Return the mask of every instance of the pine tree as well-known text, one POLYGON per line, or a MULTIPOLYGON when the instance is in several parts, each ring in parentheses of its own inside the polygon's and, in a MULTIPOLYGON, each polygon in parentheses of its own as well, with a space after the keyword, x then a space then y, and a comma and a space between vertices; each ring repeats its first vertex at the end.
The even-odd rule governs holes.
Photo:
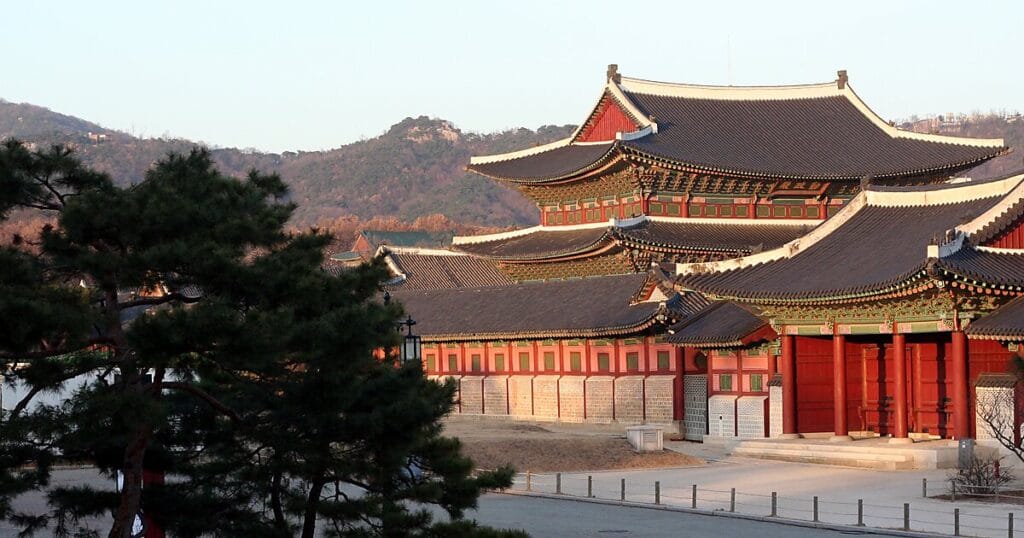
POLYGON ((7 381, 29 386, 29 396, 3 415, 0 425, 0 516, 19 523, 29 532, 49 527, 54 534, 74 533, 81 518, 114 514, 109 537, 129 537, 137 515, 179 536, 313 536, 318 522, 343 535, 484 534, 496 533, 460 519, 484 489, 508 486, 512 475, 508 469, 474 475, 470 461, 460 456, 457 441, 442 437, 438 420, 451 410, 454 387, 427 381, 419 365, 398 363, 388 351, 398 342, 394 327, 402 308, 376 300, 386 270, 380 260, 337 277, 322 271, 323 251, 332 238, 319 232, 287 233, 284 225, 294 210, 280 177, 252 172, 242 181, 221 175, 204 149, 158 161, 137 185, 116 188, 106 176, 84 168, 65 147, 32 153, 16 142, 6 142, 0 150, 0 215, 15 207, 54 213, 57 225, 43 229, 40 239, 0 249, 0 352, 7 381), (49 514, 17 514, 10 500, 22 492, 47 488, 52 465, 59 460, 89 461, 108 477, 124 477, 118 493, 83 486, 49 489, 49 514), (35 405, 31 397, 85 375, 91 381, 58 405, 35 405), (436 524, 423 505, 440 505, 454 522, 436 524), (168 481, 146 480, 166 473, 168 481))

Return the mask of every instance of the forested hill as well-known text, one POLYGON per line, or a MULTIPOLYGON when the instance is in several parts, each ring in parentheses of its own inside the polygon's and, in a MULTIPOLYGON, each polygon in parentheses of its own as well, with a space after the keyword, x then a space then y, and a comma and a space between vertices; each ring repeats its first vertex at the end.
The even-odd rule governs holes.
MULTIPOLYGON (((523 128, 490 134, 464 133, 447 121, 421 117, 404 119, 379 136, 326 151, 267 153, 229 148, 211 149, 223 171, 240 176, 252 168, 279 172, 292 189, 292 199, 300 205, 293 224, 301 226, 317 223, 365 221, 377 217, 393 217, 408 223, 425 216, 443 214, 456 223, 493 227, 535 224, 537 208, 516 192, 463 170, 471 155, 509 152, 567 137, 575 126, 544 126, 535 131, 523 128)), ((172 151, 187 151, 197 144, 189 140, 162 138, 139 138, 34 105, 0 101, 0 139, 15 137, 35 144, 71 143, 86 164, 110 173, 117 182, 125 184, 139 181, 150 164, 172 151)))
MULTIPOLYGON (((520 226, 536 223, 537 209, 517 192, 463 170, 471 155, 499 153, 531 147, 569 136, 574 126, 545 126, 536 130, 518 129, 492 134, 464 133, 447 121, 421 117, 404 119, 379 136, 326 151, 267 153, 229 148, 212 149, 214 157, 225 172, 241 176, 251 168, 279 172, 291 186, 293 198, 299 205, 294 224, 300 226, 318 223, 335 230, 356 228, 370 219, 401 225, 430 215, 438 227, 451 224, 490 227, 520 226)), ((34 105, 12 103, 0 100, 0 140, 11 136, 39 144, 60 142, 72 144, 87 164, 108 172, 121 184, 136 183, 151 164, 171 151, 188 151, 196 142, 166 138, 139 138, 34 105)), ((969 172, 976 178, 993 177, 1024 168, 1024 119, 1014 114, 973 114, 898 121, 903 129, 949 135, 1004 139, 1013 152, 969 172)))

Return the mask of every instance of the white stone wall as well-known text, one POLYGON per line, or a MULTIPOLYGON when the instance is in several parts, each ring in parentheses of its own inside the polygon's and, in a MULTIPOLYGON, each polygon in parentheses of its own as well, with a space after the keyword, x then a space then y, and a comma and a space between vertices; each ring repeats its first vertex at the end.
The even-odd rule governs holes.
POLYGON ((539 420, 556 420, 558 417, 558 383, 559 377, 552 375, 539 375, 534 378, 533 388, 534 406, 534 419, 539 420))
POLYGON ((700 441, 706 433, 707 423, 707 375, 685 375, 684 380, 684 419, 683 430, 686 440, 700 441))
POLYGON ((736 401, 737 397, 733 395, 714 395, 708 399, 709 429, 708 435, 712 437, 735 437, 736 416, 735 411, 736 401))
POLYGON ((461 400, 461 414, 483 414, 483 376, 463 376, 459 381, 461 400))
POLYGON ((522 419, 531 419, 533 415, 533 406, 532 402, 533 386, 532 387, 533 376, 514 375, 509 378, 509 396, 511 413, 514 417, 522 419))
POLYGON ((765 413, 768 396, 742 396, 737 401, 737 427, 738 437, 743 438, 765 438, 765 413))
POLYGON ((1010 439, 1014 439, 1014 389, 1010 387, 976 387, 976 436, 979 443, 995 446, 999 444, 994 435, 993 426, 1005 436, 1010 439))
POLYGON ((558 382, 558 388, 560 396, 560 420, 564 422, 584 422, 584 376, 562 376, 558 382))
POLYGON ((487 415, 508 415, 508 399, 509 395, 508 390, 508 376, 489 376, 484 379, 484 413, 487 415))
POLYGON ((774 438, 782 435, 783 431, 783 399, 781 386, 769 386, 769 412, 770 416, 769 423, 769 436, 774 438))
POLYGON ((587 393, 586 403, 587 415, 587 421, 597 423, 610 423, 613 419, 613 401, 612 396, 613 378, 609 376, 593 376, 585 379, 585 386, 587 393))
POLYGON ((615 413, 617 422, 626 423, 639 423, 643 422, 643 386, 644 381, 642 376, 623 376, 615 379, 615 413))
POLYGON ((645 392, 646 402, 646 423, 671 423, 673 419, 673 397, 675 376, 669 375, 654 375, 646 378, 646 388, 645 392))

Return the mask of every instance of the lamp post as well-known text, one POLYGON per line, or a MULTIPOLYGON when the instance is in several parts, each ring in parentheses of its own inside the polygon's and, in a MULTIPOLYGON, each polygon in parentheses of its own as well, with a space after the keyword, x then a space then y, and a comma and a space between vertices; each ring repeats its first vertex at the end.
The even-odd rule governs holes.
POLYGON ((412 328, 417 322, 407 315, 407 319, 398 323, 399 332, 404 325, 406 329, 401 348, 401 358, 403 363, 410 361, 421 362, 422 358, 421 353, 422 349, 420 336, 413 334, 412 328))

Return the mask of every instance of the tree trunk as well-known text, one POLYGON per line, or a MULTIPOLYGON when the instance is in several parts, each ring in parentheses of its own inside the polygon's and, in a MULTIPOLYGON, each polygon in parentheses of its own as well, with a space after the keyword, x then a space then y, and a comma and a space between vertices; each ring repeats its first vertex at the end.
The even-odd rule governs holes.
POLYGON ((143 428, 137 432, 131 444, 126 448, 124 462, 122 470, 123 478, 123 483, 120 496, 120 503, 114 517, 114 522, 109 534, 109 538, 131 538, 135 518, 140 509, 143 477, 143 461, 150 434, 149 428, 143 428))
POLYGON ((304 515, 303 528, 301 538, 314 538, 315 534, 316 524, 317 510, 322 492, 325 482, 321 481, 314 481, 311 486, 304 515))
MULTIPOLYGON (((287 521, 284 512, 281 499, 281 493, 283 480, 281 472, 277 471, 273 475, 270 501, 274 517, 274 526, 280 530, 287 530, 287 521)), ((278 458, 275 455, 275 460, 278 458)))

